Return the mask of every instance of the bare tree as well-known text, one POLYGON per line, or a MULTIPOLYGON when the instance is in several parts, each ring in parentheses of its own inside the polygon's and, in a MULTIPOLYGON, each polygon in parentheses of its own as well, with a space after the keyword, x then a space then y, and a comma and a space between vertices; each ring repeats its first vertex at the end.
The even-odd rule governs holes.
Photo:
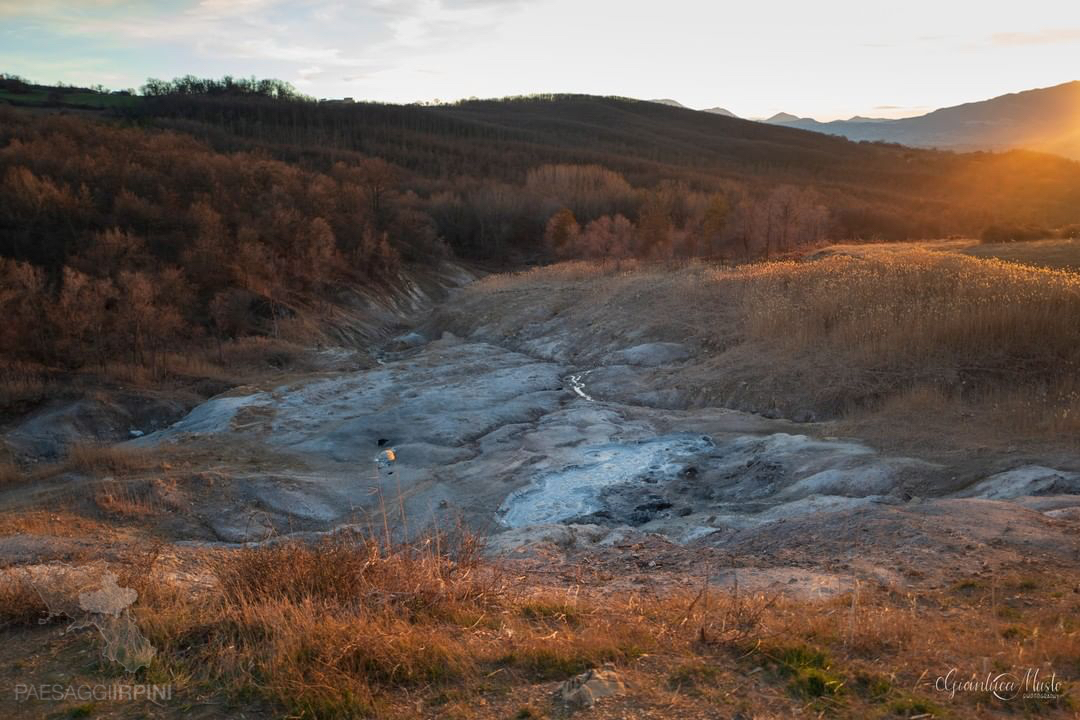
POLYGON ((581 230, 574 216, 573 212, 565 208, 551 216, 546 226, 544 237, 545 244, 557 257, 564 258, 571 257, 577 252, 577 242, 581 230))

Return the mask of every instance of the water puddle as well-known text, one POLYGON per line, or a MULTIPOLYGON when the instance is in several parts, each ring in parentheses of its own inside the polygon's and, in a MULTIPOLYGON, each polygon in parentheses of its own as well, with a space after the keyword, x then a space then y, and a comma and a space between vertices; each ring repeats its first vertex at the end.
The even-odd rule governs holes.
POLYGON ((699 435, 677 434, 635 443, 607 443, 585 448, 579 463, 538 477, 529 485, 510 494, 498 509, 503 525, 513 528, 537 524, 563 522, 601 509, 600 493, 603 488, 646 478, 660 483, 675 476, 684 466, 689 457, 706 451, 713 446, 709 439, 699 435))

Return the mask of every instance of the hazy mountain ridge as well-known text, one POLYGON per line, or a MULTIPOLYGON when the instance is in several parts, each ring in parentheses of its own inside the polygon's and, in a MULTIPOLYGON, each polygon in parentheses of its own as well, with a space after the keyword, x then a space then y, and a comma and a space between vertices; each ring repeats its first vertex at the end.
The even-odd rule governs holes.
POLYGON ((888 141, 906 145, 961 150, 997 150, 1023 148, 1054 153, 1080 160, 1080 80, 1047 88, 1035 89, 940 109, 921 116, 894 120, 885 120, 857 117, 843 121, 820 122, 811 118, 800 118, 784 112, 764 120, 769 123, 847 137, 852 140, 888 141))
MULTIPOLYGON (((735 118, 740 117, 725 108, 718 106, 709 108, 701 109, 700 112, 702 112, 735 118)), ((690 110, 695 110, 673 99, 665 98, 648 100, 652 102, 678 108, 690 110)))
POLYGON ((673 99, 667 98, 650 99, 649 101, 652 102, 678 108, 688 109, 692 109, 673 99))

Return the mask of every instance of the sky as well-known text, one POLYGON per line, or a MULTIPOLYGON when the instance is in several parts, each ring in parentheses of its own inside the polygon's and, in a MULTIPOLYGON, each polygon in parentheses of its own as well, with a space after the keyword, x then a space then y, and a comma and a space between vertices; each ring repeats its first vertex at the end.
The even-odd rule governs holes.
POLYGON ((1080 2, 1030 0, 1020 3, 920 0, 889 4, 863 0, 732 2, 719 0, 289 0, 0 0, 0 70, 44 83, 101 84, 113 88, 139 87, 148 77, 167 79, 180 75, 273 77, 292 82, 299 90, 314 97, 407 102, 559 92, 674 99, 693 108, 724 107, 742 117, 766 117, 780 111, 827 120, 852 116, 899 117, 922 114, 932 109, 1080 79, 1080 2))

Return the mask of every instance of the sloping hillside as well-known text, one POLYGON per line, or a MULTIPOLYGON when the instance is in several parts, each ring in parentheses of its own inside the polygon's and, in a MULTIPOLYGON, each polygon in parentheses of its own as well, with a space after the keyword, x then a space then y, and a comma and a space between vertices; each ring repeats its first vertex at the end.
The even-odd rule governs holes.
MULTIPOLYGON (((128 112, 138 119, 187 131, 208 139, 220 149, 264 149, 286 159, 327 165, 356 153, 380 156, 416 175, 417 192, 462 194, 499 184, 505 201, 515 207, 523 202, 502 184, 519 185, 530 170, 545 164, 596 164, 620 173, 635 187, 651 188, 668 179, 696 190, 724 192, 732 208, 755 202, 782 184, 812 190, 829 214, 829 237, 900 239, 978 233, 992 224, 1034 224, 1054 227, 1080 221, 1080 165, 1058 158, 1022 153, 961 155, 866 143, 652 103, 618 98, 572 95, 536 96, 432 106, 405 106, 274 101, 265 99, 170 95, 148 100, 128 112)), ((492 248, 535 246, 543 220, 525 219, 511 206, 497 217, 469 223, 468 229, 440 227, 451 246, 474 256, 492 252, 492 248), (476 239, 496 226, 509 228, 494 238, 476 239)), ((726 229, 730 243, 753 232, 752 222, 731 217, 726 229)))
POLYGON ((785 114, 768 119, 770 123, 847 137, 853 140, 889 141, 914 146, 943 148, 959 150, 997 150, 1023 148, 1053 153, 1080 160, 1080 80, 1069 83, 1000 96, 989 100, 940 109, 919 117, 891 120, 860 118, 824 123, 808 118, 799 118, 785 114))

